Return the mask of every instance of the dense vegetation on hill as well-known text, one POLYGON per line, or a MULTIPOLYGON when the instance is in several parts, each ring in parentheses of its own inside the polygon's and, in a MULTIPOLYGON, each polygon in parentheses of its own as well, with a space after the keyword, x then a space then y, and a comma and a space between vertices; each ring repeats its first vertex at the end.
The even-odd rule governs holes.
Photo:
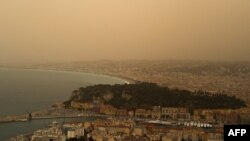
POLYGON ((121 84, 113 85, 98 85, 90 86, 74 91, 69 101, 65 102, 66 104, 72 101, 86 102, 90 102, 94 99, 98 99, 108 104, 110 104, 118 108, 124 107, 129 108, 136 108, 141 107, 145 108, 155 106, 183 107, 186 107, 191 109, 208 108, 214 109, 223 108, 230 108, 234 109, 246 106, 245 102, 232 96, 228 96, 224 94, 217 93, 217 94, 200 91, 193 92, 186 90, 174 89, 170 89, 166 87, 161 87, 155 84, 149 83, 139 83, 137 84, 129 84, 119 85, 121 84))

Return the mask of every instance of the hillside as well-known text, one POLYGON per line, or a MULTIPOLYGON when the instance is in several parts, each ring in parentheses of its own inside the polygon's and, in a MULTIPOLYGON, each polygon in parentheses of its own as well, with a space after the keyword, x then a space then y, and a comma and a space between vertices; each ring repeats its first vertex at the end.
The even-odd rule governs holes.
POLYGON ((166 87, 161 87, 155 84, 151 83, 137 83, 139 84, 109 85, 99 85, 89 86, 84 88, 80 88, 80 89, 73 92, 69 101, 64 103, 68 103, 72 101, 85 102, 90 102, 94 100, 92 99, 97 99, 107 104, 110 104, 118 108, 124 107, 129 108, 147 107, 149 108, 153 106, 160 106, 181 107, 186 107, 192 109, 208 108, 213 109, 226 108, 230 108, 234 109, 243 107, 246 105, 245 102, 233 96, 228 96, 224 94, 216 93, 211 93, 200 91, 193 92, 186 90, 174 89, 170 89, 166 87))

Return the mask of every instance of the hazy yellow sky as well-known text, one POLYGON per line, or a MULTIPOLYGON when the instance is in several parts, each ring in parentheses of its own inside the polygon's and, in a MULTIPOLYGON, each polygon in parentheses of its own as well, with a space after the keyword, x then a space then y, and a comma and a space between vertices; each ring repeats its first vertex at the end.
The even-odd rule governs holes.
POLYGON ((110 59, 114 60, 137 59, 183 59, 216 60, 246 60, 250 61, 250 0, 0 0, 0 63, 33 62, 69 61, 88 60, 110 59))

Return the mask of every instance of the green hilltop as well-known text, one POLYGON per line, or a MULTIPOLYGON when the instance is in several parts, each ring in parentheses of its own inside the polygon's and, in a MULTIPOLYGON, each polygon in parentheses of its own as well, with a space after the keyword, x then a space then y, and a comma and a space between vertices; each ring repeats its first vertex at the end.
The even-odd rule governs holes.
POLYGON ((247 106, 244 101, 233 96, 229 96, 225 94, 219 93, 211 93, 203 91, 197 91, 193 92, 186 90, 174 89, 170 89, 166 87, 161 87, 156 84, 152 83, 148 83, 142 82, 143 83, 129 84, 103 85, 103 84, 79 88, 79 90, 75 90, 72 94, 69 100, 64 103, 69 106, 71 101, 84 102, 91 102, 94 100, 98 100, 108 104, 112 105, 117 108, 126 108, 130 109, 141 108, 151 108, 152 106, 179 107, 185 107, 191 109, 235 109, 247 106))

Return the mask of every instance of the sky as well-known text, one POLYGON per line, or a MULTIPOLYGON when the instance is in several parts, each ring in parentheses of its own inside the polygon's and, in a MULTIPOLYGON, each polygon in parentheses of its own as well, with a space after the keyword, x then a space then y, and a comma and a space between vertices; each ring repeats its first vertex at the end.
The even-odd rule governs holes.
POLYGON ((250 0, 0 0, 0 63, 35 63, 58 62, 65 62, 87 60, 166 60, 170 59, 183 60, 242 61, 250 61, 250 0))

